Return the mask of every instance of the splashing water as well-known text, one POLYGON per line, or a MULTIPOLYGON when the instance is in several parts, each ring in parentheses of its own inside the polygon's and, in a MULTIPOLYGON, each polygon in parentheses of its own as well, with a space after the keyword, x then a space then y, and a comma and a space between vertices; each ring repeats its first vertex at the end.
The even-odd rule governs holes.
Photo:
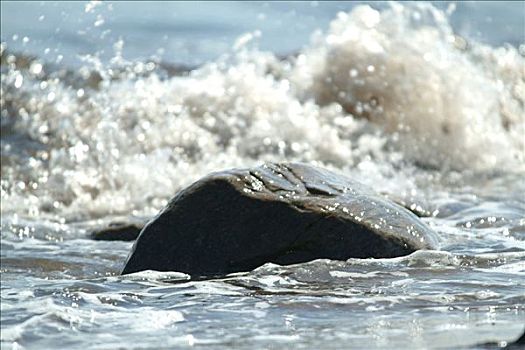
POLYGON ((315 47, 300 55, 296 69, 297 82, 303 86, 307 80, 307 90, 299 92, 313 97, 321 104, 337 102, 348 112, 384 126, 389 133, 398 133, 401 148, 407 156, 422 164, 440 167, 485 169, 514 166, 523 164, 524 135, 524 81, 523 58, 515 49, 500 49, 496 62, 486 47, 465 48, 463 39, 455 37, 444 14, 429 5, 404 6, 397 4, 388 12, 381 13, 369 7, 359 7, 350 14, 342 13, 331 24, 329 33, 317 39, 315 47))
MULTIPOLYGON (((452 30, 446 14, 429 4, 394 4, 380 11, 364 5, 336 16, 326 33, 316 32, 307 48, 285 58, 252 48, 262 33, 252 32, 238 39, 229 53, 194 69, 175 68, 157 60, 127 61, 124 57, 125 39, 116 41, 111 62, 105 62, 97 55, 85 55, 77 71, 11 52, 2 42, 1 120, 2 130, 1 212, 2 216, 2 346, 31 348, 84 347, 87 342, 96 348, 199 346, 248 348, 274 346, 340 348, 342 340, 351 347, 456 347, 484 341, 511 339, 519 333, 525 312, 523 292, 525 281, 525 110, 525 68, 523 50, 510 46, 496 48, 465 40, 452 30), (443 252, 421 252, 399 259, 337 262, 324 260, 284 267, 268 264, 254 271, 211 281, 189 281, 181 273, 143 273, 117 278, 130 244, 85 240, 88 231, 116 215, 129 219, 154 215, 178 190, 211 171, 232 167, 257 165, 265 161, 300 161, 319 165, 350 175, 390 197, 402 200, 429 215, 423 220, 440 234, 443 252)), ((104 27, 105 19, 97 11, 103 4, 93 1, 85 5, 85 12, 94 18, 94 27, 104 27)))
MULTIPOLYGON (((425 166, 468 170, 523 169, 524 91, 523 57, 512 47, 495 50, 479 46, 467 50, 457 46, 458 38, 454 36, 443 14, 429 5, 406 6, 396 5, 391 10, 381 13, 367 6, 359 7, 349 14, 341 13, 332 23, 328 34, 319 38, 295 59, 279 61, 274 55, 240 48, 230 57, 206 65, 182 77, 162 79, 154 72, 155 64, 128 64, 120 79, 114 78, 116 67, 102 68, 101 62, 92 63, 102 77, 97 90, 85 86, 75 89, 56 77, 42 78, 42 64, 34 61, 27 71, 19 70, 12 62, 3 80, 3 105, 7 107, 3 117, 10 138, 30 140, 35 149, 31 154, 15 155, 10 140, 4 143, 4 162, 14 165, 3 176, 4 210, 22 212, 58 212, 65 216, 106 215, 112 213, 126 213, 146 207, 148 215, 160 207, 176 190, 212 170, 272 160, 296 160, 321 163, 348 171, 370 157, 386 166, 407 158, 425 166), (163 164, 152 172, 148 170, 154 164, 163 164), (154 71, 146 76, 139 75, 146 69, 154 71)), ((122 41, 116 45, 118 62, 122 65, 122 41)), ((89 78, 89 72, 85 66, 81 71, 89 78)))

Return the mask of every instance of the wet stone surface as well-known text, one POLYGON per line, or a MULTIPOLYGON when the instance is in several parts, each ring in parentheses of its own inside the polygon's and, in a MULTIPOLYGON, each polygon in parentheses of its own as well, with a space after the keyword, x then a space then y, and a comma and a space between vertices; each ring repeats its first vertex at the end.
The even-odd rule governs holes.
POLYGON ((134 241, 138 236, 140 232, 144 226, 144 223, 111 222, 108 226, 95 230, 91 232, 90 236, 93 240, 112 241, 118 240, 119 241, 134 241))
POLYGON ((145 270, 178 271, 197 277, 221 275, 234 272, 248 271, 269 262, 285 265, 325 258, 340 260, 351 258, 388 258, 406 255, 421 249, 437 249, 437 239, 434 233, 413 214, 402 207, 381 197, 366 187, 350 179, 324 169, 302 164, 283 163, 279 164, 268 164, 252 169, 235 169, 211 174, 178 193, 158 216, 145 226, 134 246, 122 273, 126 274, 145 270))

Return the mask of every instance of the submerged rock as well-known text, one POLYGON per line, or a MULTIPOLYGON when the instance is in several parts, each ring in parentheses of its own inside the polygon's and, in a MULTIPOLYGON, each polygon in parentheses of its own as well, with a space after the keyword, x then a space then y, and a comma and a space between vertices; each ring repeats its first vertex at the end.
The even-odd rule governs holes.
POLYGON ((114 241, 132 241, 136 239, 144 226, 144 223, 137 223, 111 222, 108 226, 91 232, 90 236, 93 240, 114 241))
POLYGON ((183 272, 195 276, 211 276, 251 270, 268 262, 280 264, 293 264, 321 258, 344 260, 351 258, 388 258, 406 255, 420 249, 434 249, 438 246, 435 234, 413 214, 402 207, 379 196, 362 185, 345 177, 320 168, 302 164, 285 163, 281 164, 268 164, 252 169, 237 169, 213 173, 196 182, 176 195, 161 213, 144 227, 131 252, 122 273, 126 274, 144 270, 175 271, 183 272))

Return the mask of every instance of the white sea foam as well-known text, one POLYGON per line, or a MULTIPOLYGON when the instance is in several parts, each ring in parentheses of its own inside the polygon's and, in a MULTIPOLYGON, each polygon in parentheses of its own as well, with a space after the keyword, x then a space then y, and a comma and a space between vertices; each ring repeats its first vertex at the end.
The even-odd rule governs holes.
POLYGON ((295 68, 294 80, 303 95, 311 96, 322 104, 337 102, 355 116, 364 117, 384 127, 389 133, 395 133, 406 156, 424 164, 462 169, 491 169, 495 167, 523 165, 525 140, 525 116, 523 105, 525 98, 525 67, 523 58, 516 49, 509 47, 495 49, 473 43, 469 48, 463 38, 455 36, 444 14, 427 3, 408 4, 393 4, 390 10, 379 12, 368 6, 360 6, 350 13, 341 13, 331 24, 329 34, 316 36, 313 46, 298 56, 295 68))
MULTIPOLYGON (((253 165, 266 161, 292 160, 323 164, 339 171, 350 172, 379 188, 389 188, 392 180, 398 192, 414 187, 409 164, 399 171, 404 158, 426 166, 481 171, 496 169, 520 171, 524 168, 525 94, 524 58, 513 47, 493 48, 465 42, 454 35, 443 13, 426 4, 409 5, 396 4, 380 13, 368 6, 358 6, 350 13, 340 13, 325 34, 318 33, 311 44, 295 58, 281 61, 272 54, 246 49, 247 39, 238 40, 232 55, 207 64, 185 76, 162 79, 155 73, 139 78, 133 68, 128 75, 111 80, 115 67, 104 67, 95 58, 90 59, 103 78, 100 89, 73 88, 60 79, 41 80, 43 68, 37 74, 10 68, 2 78, 2 104, 8 107, 2 118, 11 123, 18 138, 36 141, 35 151, 18 153, 16 142, 5 139, 2 146, 2 212, 44 216, 53 214, 72 219, 85 219, 120 213, 153 214, 179 189, 209 172, 222 168, 253 165)), ((117 64, 125 64, 117 52, 117 64)))

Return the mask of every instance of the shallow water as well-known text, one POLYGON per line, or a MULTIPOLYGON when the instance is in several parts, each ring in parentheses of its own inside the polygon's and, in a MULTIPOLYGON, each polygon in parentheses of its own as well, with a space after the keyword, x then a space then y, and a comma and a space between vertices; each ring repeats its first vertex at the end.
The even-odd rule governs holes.
POLYGON ((120 3, 50 3, 37 6, 2 2, 1 275, 1 348, 47 349, 212 347, 219 348, 456 348, 491 341, 508 341, 517 337, 525 326, 525 88, 523 16, 518 3, 457 4, 456 11, 448 4, 377 4, 373 7, 339 3, 226 4, 197 7, 184 3, 144 8, 144 22, 136 18, 139 9, 120 3), (132 243, 87 240, 90 231, 114 219, 139 220, 153 216, 175 192, 213 170, 284 160, 313 163, 350 176, 419 212, 440 237, 440 251, 418 252, 407 257, 381 260, 316 261, 292 266, 265 265, 253 271, 205 281, 190 281, 184 274, 148 272, 118 277, 132 243), (34 18, 35 28, 26 28, 18 18, 34 18), (505 14, 506 25, 500 25, 498 13, 505 14), (246 16, 232 16, 241 6, 246 16))

